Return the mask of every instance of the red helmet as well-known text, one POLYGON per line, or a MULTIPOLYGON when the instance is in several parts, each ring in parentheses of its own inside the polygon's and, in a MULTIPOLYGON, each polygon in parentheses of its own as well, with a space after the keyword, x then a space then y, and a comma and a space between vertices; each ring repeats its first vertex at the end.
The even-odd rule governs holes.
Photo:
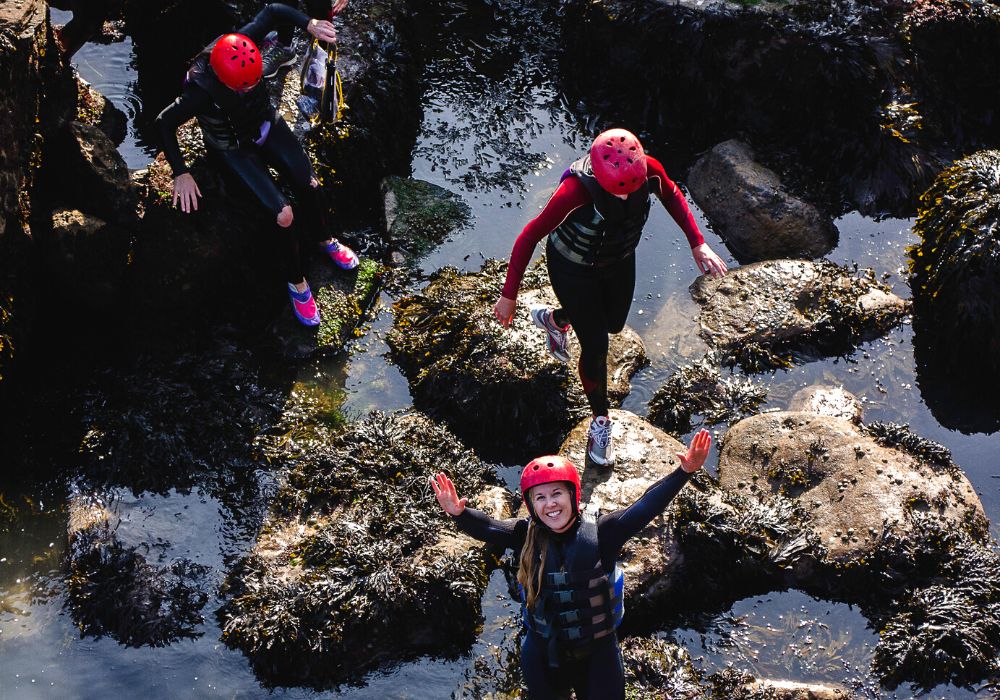
POLYGON ((259 50, 251 38, 240 34, 227 34, 218 39, 211 52, 210 65, 220 81, 232 90, 245 90, 253 87, 260 81, 262 74, 262 65, 259 50))
POLYGON ((615 128, 601 133, 594 141, 590 150, 590 159, 594 175, 603 188, 614 195, 627 195, 637 190, 645 180, 647 169, 646 158, 641 143, 635 135, 625 129, 615 128))
POLYGON ((535 517, 528 495, 528 490, 535 486, 548 483, 564 481, 569 482, 574 489, 575 511, 579 513, 581 487, 579 475, 576 468, 567 458, 557 456, 544 456, 536 458, 527 464, 522 473, 520 481, 520 489, 525 499, 525 503, 531 516, 535 517))

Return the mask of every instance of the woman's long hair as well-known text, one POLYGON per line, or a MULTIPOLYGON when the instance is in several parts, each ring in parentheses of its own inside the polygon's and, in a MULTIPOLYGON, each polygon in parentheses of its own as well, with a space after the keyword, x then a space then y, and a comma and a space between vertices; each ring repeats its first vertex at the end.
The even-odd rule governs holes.
POLYGON ((529 521, 525 542, 521 551, 517 579, 523 590, 528 610, 532 610, 541 590, 546 558, 548 550, 548 538, 545 527, 537 524, 533 516, 529 521))

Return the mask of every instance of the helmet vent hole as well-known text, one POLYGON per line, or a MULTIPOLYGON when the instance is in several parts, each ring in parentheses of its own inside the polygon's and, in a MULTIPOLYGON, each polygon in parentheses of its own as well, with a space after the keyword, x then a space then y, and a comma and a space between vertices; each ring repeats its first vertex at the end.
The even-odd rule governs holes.
POLYGON ((622 187, 626 184, 624 182, 620 182, 619 185, 621 187, 622 187))
POLYGON ((550 468, 555 466, 553 462, 548 462, 547 466, 550 467, 550 468))
POLYGON ((620 142, 623 142, 627 139, 623 136, 620 136, 619 138, 620 142))
POLYGON ((630 149, 632 151, 637 151, 636 146, 631 146, 630 149))
POLYGON ((533 467, 533 471, 537 471, 539 468, 538 464, 533 467))
POLYGON ((605 154, 603 157, 604 160, 608 160, 610 157, 610 155, 609 154, 605 154))

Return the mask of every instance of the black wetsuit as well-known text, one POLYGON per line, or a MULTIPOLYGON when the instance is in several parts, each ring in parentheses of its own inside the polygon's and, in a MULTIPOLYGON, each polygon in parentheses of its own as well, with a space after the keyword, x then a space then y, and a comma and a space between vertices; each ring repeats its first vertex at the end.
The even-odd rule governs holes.
MULTIPOLYGON (((210 156, 221 163, 270 212, 276 232, 285 242, 283 264, 287 281, 298 284, 305 276, 299 252, 300 243, 321 241, 333 236, 326 216, 329 209, 320 189, 309 186, 313 173, 308 157, 286 123, 273 109, 262 84, 244 95, 231 91, 221 94, 248 112, 260 115, 261 125, 254 124, 252 137, 245 136, 246 125, 237 123, 203 86, 214 80, 212 90, 226 90, 207 66, 207 50, 195 60, 180 97, 160 113, 156 120, 165 155, 176 177, 188 171, 177 140, 176 129, 193 117, 198 117, 210 156), (268 166, 274 167, 289 183, 299 206, 294 210, 293 225, 287 229, 277 226, 276 216, 290 202, 268 172, 268 166), (203 71, 195 77, 192 71, 203 71)), ((281 24, 304 29, 309 24, 309 17, 295 9, 281 4, 269 4, 252 21, 237 30, 259 44, 265 35, 281 24)))
MULTIPOLYGON (((578 700, 618 700, 624 698, 624 679, 622 662, 616 634, 601 638, 591 644, 588 655, 578 658, 561 659, 557 669, 550 668, 548 656, 548 642, 533 631, 526 631, 521 654, 522 673, 532 700, 559 698, 571 688, 575 689, 578 700)), ((599 516, 597 523, 599 559, 606 573, 612 574, 624 544, 664 511, 691 476, 679 468, 655 483, 632 506, 599 516)), ((519 557, 527 535, 528 519, 495 520, 479 510, 467 508, 453 520, 462 531, 479 540, 513 550, 515 557, 519 557)), ((548 533, 556 555, 564 551, 576 534, 575 526, 565 533, 548 533)), ((596 566, 596 561, 574 561, 574 568, 586 569, 596 566)))
MULTIPOLYGON (((324 20, 329 19, 329 15, 331 8, 331 0, 305 0, 303 4, 306 12, 311 18, 322 19, 324 20)), ((278 38, 284 46, 290 45, 293 39, 293 31, 291 27, 283 26, 278 29, 278 38)), ((277 0, 277 2, 296 8, 300 5, 297 0, 277 0)))

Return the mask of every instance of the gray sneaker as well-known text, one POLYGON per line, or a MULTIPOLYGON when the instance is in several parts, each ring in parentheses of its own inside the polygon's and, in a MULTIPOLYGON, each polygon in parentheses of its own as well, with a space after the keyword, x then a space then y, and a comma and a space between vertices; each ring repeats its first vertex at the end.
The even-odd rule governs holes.
POLYGON ((278 74, 281 69, 292 65, 296 60, 297 56, 294 45, 285 46, 279 39, 275 38, 264 42, 261 50, 262 60, 262 78, 273 78, 278 74))
POLYGON ((588 431, 587 459, 599 466, 613 466, 615 461, 612 440, 612 422, 608 416, 598 416, 593 418, 588 431))
POLYGON ((530 315, 535 325, 546 331, 547 335, 547 349, 550 355, 561 362, 568 363, 570 359, 568 344, 568 327, 560 328, 553 319, 553 309, 541 306, 535 306, 530 309, 530 315))

